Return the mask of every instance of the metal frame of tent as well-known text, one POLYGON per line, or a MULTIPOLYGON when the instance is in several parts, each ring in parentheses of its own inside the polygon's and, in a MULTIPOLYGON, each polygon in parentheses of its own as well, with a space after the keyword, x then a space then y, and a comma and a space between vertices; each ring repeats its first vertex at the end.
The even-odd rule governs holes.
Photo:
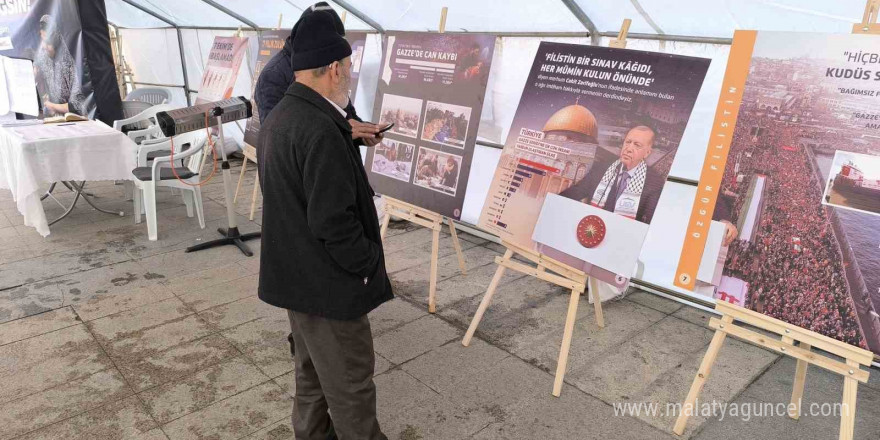
MULTIPOLYGON (((269 29, 258 25, 246 17, 220 4, 215 0, 199 0, 204 4, 242 23, 242 27, 183 26, 154 9, 133 0, 120 0, 126 4, 166 24, 176 31, 180 55, 184 93, 187 105, 191 105, 190 93, 195 91, 190 88, 185 59, 183 37, 181 31, 187 29, 210 30, 239 30, 243 29, 258 32, 269 29)), ((490 32, 491 34, 502 37, 589 37, 594 45, 599 44, 600 37, 613 37, 617 35, 617 31, 600 31, 584 10, 579 6, 575 0, 560 0, 571 13, 584 27, 587 32, 490 32)), ((658 33, 657 34, 635 33, 628 33, 628 39, 647 39, 652 40, 729 45, 733 39, 709 37, 673 35, 658 33)), ((372 28, 372 32, 384 34, 386 30, 376 21, 345 0, 335 0, 334 3, 372 28)), ((648 23, 653 23, 653 19, 641 8, 639 12, 648 23)), ((125 27, 110 23, 116 29, 125 29, 125 27)), ((181 87, 176 85, 169 85, 161 84, 166 87, 181 87)))

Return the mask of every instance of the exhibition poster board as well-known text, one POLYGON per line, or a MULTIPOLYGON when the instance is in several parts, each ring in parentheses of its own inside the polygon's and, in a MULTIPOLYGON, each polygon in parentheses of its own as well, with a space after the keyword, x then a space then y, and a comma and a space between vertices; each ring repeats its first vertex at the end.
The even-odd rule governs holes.
POLYGON ((632 275, 642 243, 686 125, 709 65, 708 59, 603 47, 542 42, 538 49, 478 223, 503 239, 538 251, 620 287, 632 275))
POLYGON ((880 323, 875 305, 880 304, 880 107, 877 103, 880 87, 880 36, 861 35, 736 31, 708 148, 677 271, 671 282, 682 289, 695 289, 694 270, 705 248, 705 227, 718 199, 727 198, 734 201, 729 220, 739 233, 719 263, 724 269, 712 296, 880 354, 880 323))
POLYGON ((247 46, 248 37, 228 37, 216 36, 213 42, 198 91, 195 105, 223 100, 231 97, 232 93, 247 46))
POLYGON ((356 93, 365 49, 367 34, 366 32, 355 32, 347 31, 345 37, 352 47, 351 64, 351 81, 349 87, 349 97, 351 102, 354 103, 356 98, 356 93))
POLYGON ((376 192, 454 219, 460 220, 495 43, 495 36, 482 34, 448 34, 405 32, 388 32, 374 107, 375 122, 383 125, 394 124, 380 144, 368 150, 366 164, 371 184, 376 192))
MULTIPOLYGON (((290 34, 290 30, 268 30, 261 33, 259 39, 259 47, 253 72, 252 87, 251 97, 255 96, 254 90, 260 75, 264 67, 269 61, 273 57, 284 47, 285 41, 290 34)), ((256 148, 260 127, 260 119, 258 107, 252 97, 252 116, 247 121, 244 136, 244 140, 245 144, 256 148)))

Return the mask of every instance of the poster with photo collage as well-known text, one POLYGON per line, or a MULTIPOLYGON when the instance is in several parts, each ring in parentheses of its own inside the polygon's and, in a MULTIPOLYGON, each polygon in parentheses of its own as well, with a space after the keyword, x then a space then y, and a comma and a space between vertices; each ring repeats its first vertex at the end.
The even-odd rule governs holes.
POLYGON ((374 109, 374 121, 383 126, 394 124, 379 145, 368 150, 366 165, 372 186, 376 192, 455 219, 460 219, 496 37, 482 34, 448 34, 405 32, 390 32, 387 37, 374 109))

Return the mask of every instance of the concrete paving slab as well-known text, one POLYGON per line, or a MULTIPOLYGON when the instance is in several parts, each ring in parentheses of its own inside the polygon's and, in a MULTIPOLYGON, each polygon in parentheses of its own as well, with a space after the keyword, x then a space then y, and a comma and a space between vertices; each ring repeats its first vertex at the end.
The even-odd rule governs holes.
POLYGON ((188 342, 142 358, 113 358, 117 367, 135 390, 140 391, 163 384, 192 373, 210 367, 223 361, 241 354, 230 342, 218 335, 211 335, 204 338, 188 342))
POLYGON ((374 343, 375 351, 393 363, 398 364, 405 362, 444 344, 450 341, 461 337, 460 331, 435 316, 424 316, 387 333, 375 339, 374 343))
POLYGON ((690 355, 699 351, 709 343, 712 335, 708 330, 673 317, 667 317, 622 344, 619 348, 594 362, 579 368, 572 368, 566 376, 566 380, 581 390, 610 404, 629 400, 667 371, 674 368, 690 355))
POLYGON ((87 297, 81 297, 82 301, 74 303, 71 307, 83 321, 91 321, 114 314, 152 304, 174 297, 172 292, 160 285, 148 285, 113 293, 107 293, 93 294, 87 297))
POLYGON ((70 307, 62 307, 62 308, 16 320, 0 324, 0 346, 22 340, 48 333, 82 323, 70 307))
POLYGON ((381 305, 368 314, 369 318, 373 337, 376 338, 389 331, 395 329, 424 316, 428 314, 427 309, 415 306, 400 298, 396 298, 381 305))
MULTIPOLYGON (((732 401, 763 372, 778 359, 778 355, 743 342, 728 338, 721 350, 709 378, 700 395, 700 401, 710 403, 714 402, 723 403, 732 401)), ((665 373, 639 393, 631 398, 629 402, 652 404, 658 404, 665 409, 669 405, 676 405, 683 402, 697 373, 700 364, 705 354, 705 348, 694 353, 678 365, 665 373)), ((665 432, 671 432, 680 411, 664 411, 657 414, 639 413, 636 417, 665 432)), ((703 427, 709 418, 696 414, 690 419, 682 438, 689 438, 703 427)))
POLYGON ((112 363, 82 324, 0 346, 0 402, 8 402, 77 380, 107 369, 112 368, 112 363))
POLYGON ((234 439, 238 439, 258 431, 278 421, 292 410, 292 399, 272 381, 268 381, 263 384, 215 403, 203 409, 175 420, 163 426, 165 432, 171 440, 234 439))
POLYGON ((686 306, 681 303, 648 292, 638 290, 625 295, 624 299, 659 311, 667 314, 671 314, 686 306))
POLYGON ((86 412, 82 414, 48 426, 18 438, 22 440, 92 439, 113 440, 167 440, 157 423, 149 416, 138 399, 132 396, 86 412))
POLYGON ((247 360, 241 357, 237 357, 152 389, 145 391, 139 395, 149 412, 161 425, 199 410, 219 401, 244 391, 270 380, 247 360))
POLYGON ((178 299, 175 297, 85 323, 113 359, 134 359, 157 353, 174 346, 199 339, 214 332, 208 324, 199 318, 178 299))
POLYGON ((4 427, 0 432, 0 439, 4 440, 14 438, 51 424, 77 415, 131 395, 132 391, 126 385, 121 375, 113 370, 105 370, 17 400, 0 405, 0 426, 4 427))
POLYGON ((287 336, 291 330, 287 315, 260 318, 226 330, 219 334, 231 342, 253 362, 267 377, 277 377, 292 370, 294 365, 290 355, 290 350, 287 336))
MULTIPOLYGON (((427 304, 428 299, 426 294, 429 288, 430 262, 427 262, 396 273, 393 278, 395 293, 399 295, 403 295, 427 304)), ((493 263, 496 254, 490 250, 481 246, 476 246, 463 251, 465 266, 469 273, 480 267, 493 263)), ((457 255, 454 253, 438 259, 438 270, 437 279, 438 283, 452 277, 461 276, 468 277, 463 275, 460 268, 457 255)))
POLYGON ((456 339, 401 365, 400 368, 408 373, 437 392, 446 393, 470 377, 484 371, 493 369, 500 362, 511 355, 506 352, 490 345, 479 339, 473 339, 469 347, 465 347, 456 339))
POLYGON ((248 296, 248 297, 229 303, 203 310, 197 314, 217 331, 225 330, 249 322, 266 317, 270 317, 276 320, 281 320, 287 318, 287 312, 283 309, 268 304, 262 301, 257 296, 248 296))
POLYGON ((193 290, 188 292, 176 294, 187 306, 196 311, 201 311, 213 307, 233 302, 242 298, 253 297, 257 295, 258 281, 258 275, 248 275, 241 278, 218 284, 193 290))
POLYGON ((671 440, 672 437, 645 424, 627 417, 616 415, 612 407, 567 385, 558 398, 551 396, 549 392, 542 396, 532 398, 507 410, 501 422, 495 422, 471 438, 476 439, 592 439, 596 440, 615 439, 671 440))

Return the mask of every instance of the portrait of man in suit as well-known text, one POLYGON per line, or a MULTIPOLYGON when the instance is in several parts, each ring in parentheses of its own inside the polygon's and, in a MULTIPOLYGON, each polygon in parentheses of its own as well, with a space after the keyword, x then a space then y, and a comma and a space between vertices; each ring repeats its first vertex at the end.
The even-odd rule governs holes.
POLYGON ((571 187, 560 193, 561 196, 582 202, 645 223, 650 222, 666 177, 658 175, 645 161, 652 154, 654 141, 657 136, 655 129, 645 125, 636 125, 628 131, 621 146, 619 156, 613 160, 599 160, 593 166, 593 171, 571 187))

